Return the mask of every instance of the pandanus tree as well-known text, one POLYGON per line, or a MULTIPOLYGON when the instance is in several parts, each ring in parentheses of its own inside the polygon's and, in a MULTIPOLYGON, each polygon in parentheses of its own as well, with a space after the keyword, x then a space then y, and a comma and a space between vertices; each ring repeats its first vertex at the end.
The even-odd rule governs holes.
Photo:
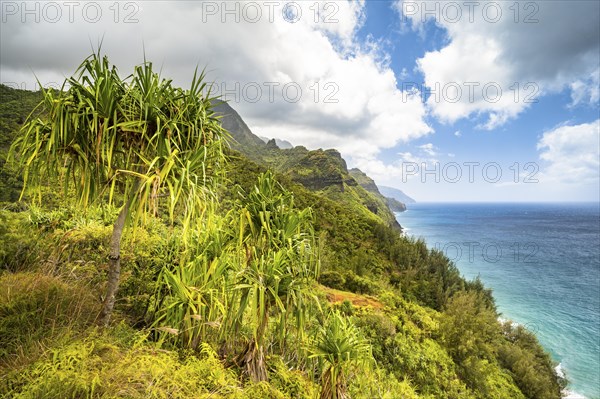
POLYGON ((306 313, 316 301, 309 291, 310 284, 316 278, 319 271, 319 264, 310 208, 299 210, 295 208, 292 194, 284 190, 276 181, 272 173, 268 172, 260 176, 257 184, 244 200, 245 205, 240 214, 238 249, 240 269, 235 279, 233 294, 238 305, 231 326, 236 333, 245 321, 251 325, 252 337, 241 353, 237 357, 237 362, 254 381, 263 381, 267 379, 265 359, 265 344, 270 317, 278 318, 280 339, 285 337, 289 315, 295 320, 298 333, 302 335, 306 313))
POLYGON ((234 272, 235 252, 231 250, 233 216, 231 212, 221 215, 209 207, 202 218, 195 222, 195 229, 190 229, 189 234, 178 239, 188 242, 177 263, 165 265, 159 276, 155 297, 154 314, 154 325, 164 338, 185 348, 197 349, 202 342, 218 337, 223 324, 222 322, 230 306, 226 290, 230 276, 234 272))
POLYGON ((338 312, 332 312, 319 330, 309 351, 312 352, 310 357, 319 359, 322 364, 323 370, 321 377, 321 390, 320 399, 347 399, 347 370, 350 365, 365 364, 372 359, 370 345, 360 335, 356 327, 347 319, 338 312))
POLYGON ((159 198, 165 202, 171 218, 181 217, 184 229, 201 209, 209 192, 207 188, 220 169, 219 165, 223 160, 222 144, 226 135, 211 108, 210 92, 204 82, 204 74, 194 73, 190 88, 186 90, 174 87, 171 80, 164 79, 154 72, 150 61, 136 67, 132 75, 122 79, 114 66, 98 52, 85 59, 72 77, 66 80, 61 90, 43 90, 42 117, 29 117, 22 129, 22 133, 11 148, 11 158, 23 167, 24 184, 23 193, 29 187, 40 187, 50 181, 63 186, 65 195, 74 193, 79 206, 86 207, 94 203, 115 203, 121 209, 114 223, 108 260, 108 280, 99 321, 103 326, 109 323, 120 278, 120 257, 122 234, 128 220, 134 225, 149 211, 156 212, 159 198))

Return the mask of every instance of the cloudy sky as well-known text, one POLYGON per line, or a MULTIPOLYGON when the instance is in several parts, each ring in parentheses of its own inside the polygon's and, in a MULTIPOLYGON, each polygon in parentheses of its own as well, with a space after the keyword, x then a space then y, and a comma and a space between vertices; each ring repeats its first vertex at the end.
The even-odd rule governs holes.
POLYGON ((258 135, 283 139, 311 148, 338 148, 351 166, 360 168, 381 184, 400 188, 419 201, 599 201, 600 1, 295 1, 114 1, 26 2, 1 0, 0 81, 8 86, 34 90, 38 80, 43 86, 59 85, 102 40, 102 50, 125 76, 146 57, 162 68, 162 74, 185 87, 197 65, 207 68, 209 79, 258 135))

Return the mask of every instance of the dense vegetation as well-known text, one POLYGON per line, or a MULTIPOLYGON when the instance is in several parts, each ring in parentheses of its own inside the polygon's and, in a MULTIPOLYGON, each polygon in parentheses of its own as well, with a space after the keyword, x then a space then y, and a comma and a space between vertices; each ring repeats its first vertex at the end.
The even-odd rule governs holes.
POLYGON ((9 148, 19 132, 21 126, 35 107, 37 106, 41 99, 41 93, 14 89, 0 84, 0 202, 13 202, 18 200, 21 194, 22 180, 16 172, 7 167, 4 167, 9 148))
POLYGON ((253 160, 221 144, 228 138, 214 123, 210 100, 202 95, 200 76, 188 91, 172 87, 144 64, 129 79, 122 79, 106 60, 93 56, 84 63, 84 72, 63 92, 26 93, 1 86, 3 158, 9 142, 17 138, 3 172, 2 189, 17 191, 22 172, 29 184, 23 202, 7 196, 0 212, 0 396, 14 398, 350 398, 559 398, 564 381, 557 379, 551 360, 531 333, 519 326, 499 322, 491 293, 478 281, 466 282, 444 254, 427 248, 424 242, 403 236, 377 209, 368 209, 361 187, 347 180, 333 196, 331 187, 311 187, 310 172, 318 165, 331 168, 324 177, 340 172, 343 181, 347 178, 335 152, 273 149, 271 161, 253 160), (121 269, 111 323, 105 318, 106 288, 112 266, 115 222, 129 203, 134 211, 123 226, 118 255, 121 269), (129 140, 115 151, 106 151, 119 137, 104 141, 96 132, 87 149, 81 148, 91 128, 110 125, 129 140), (173 181, 164 174, 174 156, 167 146, 185 149, 179 153, 173 181), (79 123, 63 125, 72 131, 63 134, 54 116, 67 114, 79 123), (132 172, 106 190, 101 189, 126 168, 132 172), (49 141, 55 133, 64 135, 62 145, 55 149, 49 141), (85 97, 93 88, 104 94, 105 108, 99 96, 85 97), (32 118, 25 117, 39 100, 44 100, 32 118), (186 181, 188 190, 179 190, 178 181, 186 181), (97 190, 80 191, 94 182, 97 190), (102 77, 110 73, 111 85, 102 77))

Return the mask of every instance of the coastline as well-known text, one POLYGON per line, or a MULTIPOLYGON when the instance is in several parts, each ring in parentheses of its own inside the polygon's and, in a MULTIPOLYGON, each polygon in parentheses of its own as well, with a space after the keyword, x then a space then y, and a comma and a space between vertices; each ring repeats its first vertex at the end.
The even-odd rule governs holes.
MULTIPOLYGON (((570 369, 565 372, 564 366, 573 366, 573 359, 571 358, 564 364, 559 363, 565 354, 566 353, 562 353, 563 356, 559 356, 559 354, 553 353, 553 357, 557 365, 555 368, 557 375, 564 377, 567 373, 567 377, 573 377, 575 381, 581 384, 574 384, 578 386, 574 386, 573 385, 574 381, 570 378, 568 378, 569 383, 567 387, 561 392, 561 399, 592 399, 596 398, 593 387, 590 392, 583 388, 589 384, 590 380, 588 379, 587 385, 584 385, 581 381, 586 381, 585 375, 583 375, 583 380, 582 379, 581 368, 577 369, 579 373, 577 378, 570 375, 572 374, 568 372, 570 369), (579 389, 580 387, 583 391, 588 393, 583 394, 579 389), (581 387, 578 385, 583 385, 581 387)), ((449 215, 449 212, 438 212, 438 208, 433 208, 433 211, 430 212, 428 218, 430 219, 425 219, 427 222, 423 225, 428 227, 427 223, 432 224, 432 215, 435 217, 436 221, 435 223, 441 226, 445 227, 456 230, 462 222, 456 222, 454 215, 449 215), (440 220, 438 221, 438 217, 440 220)), ((420 225, 417 216, 424 216, 417 212, 412 218, 408 218, 414 223, 412 223, 408 220, 403 220, 403 214, 396 213, 397 220, 403 223, 403 228, 405 229, 404 234, 408 236, 414 235, 419 236, 418 232, 422 229, 419 228, 420 225)), ((437 242, 445 242, 441 231, 436 231, 438 232, 433 233, 435 238, 433 238, 434 242, 437 240, 437 242)), ((498 319, 501 322, 508 322, 512 315, 506 314, 506 309, 503 310, 504 315, 498 319)), ((500 240, 504 238, 498 238, 493 235, 488 235, 485 239, 489 241, 492 240, 500 240)), ((464 204, 456 204, 457 208, 462 205, 472 205, 470 204, 464 204)), ((476 210, 478 209, 477 205, 481 205, 478 203, 474 203, 476 210)), ((464 238, 461 236, 453 239, 458 240, 464 238)), ((536 324, 531 323, 536 331, 536 324)), ((471 260, 467 266, 472 263, 477 263, 471 260)), ((561 203, 556 206, 561 206, 565 204, 561 203)), ((522 212, 516 216, 520 216, 524 213, 522 212)), ((545 206, 541 206, 542 209, 546 208, 545 206)), ((434 231, 430 228, 429 232, 434 231)), ((546 350, 550 351, 547 346, 546 350)), ((526 211, 524 214, 526 215, 528 214, 526 211)), ((526 204, 527 207, 531 204, 526 204)), ((532 215, 532 212, 529 212, 530 215, 532 215)), ((532 216, 527 216, 527 217, 531 218, 532 216)), ((489 204, 482 204, 485 205, 491 205, 489 204)), ((512 323, 518 324, 513 321, 512 323)), ((564 209, 558 209, 561 211, 564 209)), ((538 336, 537 332, 535 336, 538 336)), ((561 347, 565 349, 565 346, 561 347)), ((528 323, 524 324, 527 326, 528 323)), ((518 239, 523 239, 522 237, 518 239)), ((506 253, 511 253, 510 251, 506 253)), ((506 204, 502 204, 503 206, 506 204)), ((511 260, 514 258, 510 258, 511 260)), ((465 263, 466 261, 462 262, 465 263)), ((534 209, 536 211, 538 210, 534 209)))
MULTIPOLYGON (((574 391, 573 391, 568 388, 565 388, 561 393, 561 399, 588 399, 587 397, 574 391)), ((563 371, 561 363, 560 363, 556 366, 555 370, 557 375, 563 378, 565 377, 565 372, 563 371)))
MULTIPOLYGON (((561 392, 561 399, 590 399, 585 396, 577 392, 572 390, 568 388, 568 387, 561 392)), ((562 378, 566 378, 565 372, 562 367, 562 363, 557 363, 559 364, 555 367, 555 371, 558 376, 562 378)), ((498 322, 502 323, 500 324, 510 323, 515 326, 519 326, 521 324, 510 319, 502 317, 498 317, 498 322)), ((528 326, 524 326, 525 328, 528 326)))
POLYGON ((562 393, 562 399, 589 399, 584 396, 572 391, 566 390, 565 389, 562 393))

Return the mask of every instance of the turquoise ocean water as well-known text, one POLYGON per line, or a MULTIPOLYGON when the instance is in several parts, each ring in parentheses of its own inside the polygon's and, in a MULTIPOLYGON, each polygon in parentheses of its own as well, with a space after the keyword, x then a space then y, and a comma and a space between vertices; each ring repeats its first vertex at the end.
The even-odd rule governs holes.
POLYGON ((407 212, 397 214, 397 219, 406 230, 406 234, 424 238, 429 246, 438 248, 454 261, 463 275, 470 280, 479 276, 488 288, 492 288, 497 305, 502 317, 525 325, 536 334, 543 345, 560 365, 571 382, 569 389, 590 399, 600 399, 600 205, 596 203, 513 204, 501 203, 420 203, 409 205, 407 212))

